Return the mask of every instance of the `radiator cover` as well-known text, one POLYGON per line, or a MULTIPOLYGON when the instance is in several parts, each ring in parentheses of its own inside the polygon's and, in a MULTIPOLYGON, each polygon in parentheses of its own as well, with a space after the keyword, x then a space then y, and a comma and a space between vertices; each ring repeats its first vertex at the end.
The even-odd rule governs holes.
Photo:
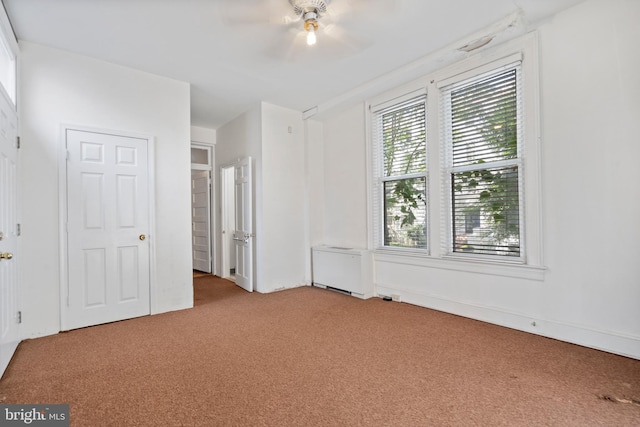
POLYGON ((312 261, 313 283, 316 286, 333 288, 347 292, 354 296, 365 299, 373 296, 371 252, 365 249, 346 248, 327 246, 312 247, 312 261))

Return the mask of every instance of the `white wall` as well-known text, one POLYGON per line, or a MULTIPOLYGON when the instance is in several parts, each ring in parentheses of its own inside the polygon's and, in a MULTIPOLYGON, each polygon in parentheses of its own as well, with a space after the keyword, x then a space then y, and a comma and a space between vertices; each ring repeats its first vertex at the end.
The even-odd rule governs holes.
POLYGON ((324 134, 325 144, 323 153, 325 168, 324 182, 325 186, 323 197, 325 202, 324 209, 325 244, 342 247, 367 248, 367 165, 365 127, 365 113, 364 104, 358 104, 337 116, 327 120, 324 124, 324 134))
POLYGON ((255 248, 254 283, 256 291, 265 293, 280 289, 298 286, 308 283, 305 277, 306 232, 305 199, 305 136, 301 113, 266 103, 262 104, 226 124, 217 130, 216 158, 218 174, 221 166, 232 164, 241 157, 250 156, 254 159, 254 212, 255 248))
POLYGON ((27 338, 57 333, 60 329, 59 233, 58 228, 58 155, 61 124, 68 124, 152 135, 156 143, 156 233, 157 281, 152 284, 152 311, 159 312, 187 308, 193 305, 190 228, 190 98, 188 84, 31 43, 21 41, 19 104, 23 147, 20 151, 20 215, 23 231, 20 240, 20 281, 22 289, 23 336, 27 338))
POLYGON ((640 217, 640 194, 637 162, 640 157, 640 80, 637 73, 640 68, 640 51, 637 44, 640 39, 640 2, 624 0, 610 1, 589 1, 561 14, 540 28, 543 129, 544 206, 545 232, 545 257, 547 261, 549 290, 541 294, 541 309, 545 316, 564 324, 574 324, 629 339, 635 357, 640 357, 640 247, 637 243, 640 233, 635 225, 640 217))
POLYGON ((325 214, 324 179, 324 142, 323 123, 310 119, 304 121, 305 127, 305 147, 306 151, 305 166, 306 176, 305 207, 308 219, 306 231, 307 235, 306 242, 306 254, 305 279, 307 283, 312 283, 312 267, 311 252, 310 248, 324 243, 324 232, 325 228, 324 221, 325 214))
POLYGON ((217 136, 216 130, 214 129, 207 128, 195 126, 191 126, 191 141, 196 142, 203 143, 211 145, 215 145, 217 136))
POLYGON ((262 193, 262 230, 258 237, 261 256, 259 260, 258 272, 261 282, 260 292, 269 292, 277 289, 288 288, 305 284, 306 238, 305 233, 307 221, 305 206, 305 148, 304 129, 301 112, 263 103, 262 108, 262 152, 263 156, 262 193))
MULTIPOLYGON (((216 142, 215 171, 216 177, 220 178, 221 168, 233 164, 243 157, 251 156, 253 163, 253 183, 254 193, 253 201, 254 211, 253 224, 256 246, 260 238, 260 233, 262 225, 257 219, 261 216, 261 207, 257 205, 257 200, 261 200, 262 188, 262 152, 261 105, 256 105, 255 107, 224 125, 216 131, 216 142)), ((216 218, 216 229, 221 230, 222 209, 221 197, 223 193, 222 188, 218 184, 216 194, 217 213, 216 218)), ((222 237, 217 242, 214 252, 217 266, 222 266, 222 237)), ((256 249, 254 260, 254 285, 261 286, 261 280, 257 275, 256 263, 260 255, 256 249)), ((219 270, 216 274, 223 274, 219 270)))
MULTIPOLYGON (((640 35, 640 2, 621 0, 591 0, 563 12, 539 25, 542 138, 542 190, 544 263, 547 268, 541 280, 460 271, 444 265, 438 267, 419 262, 409 262, 407 257, 376 256, 375 281, 379 294, 399 294, 405 301, 633 357, 640 358, 640 249, 637 223, 640 216, 640 195, 637 176, 640 147, 638 136, 640 132, 640 80, 636 77, 640 64, 640 50, 636 48, 640 35)), ((364 114, 362 103, 323 121, 324 131, 324 244, 362 246, 367 245, 367 234, 362 224, 367 224, 366 181, 363 177, 366 159, 364 114)))

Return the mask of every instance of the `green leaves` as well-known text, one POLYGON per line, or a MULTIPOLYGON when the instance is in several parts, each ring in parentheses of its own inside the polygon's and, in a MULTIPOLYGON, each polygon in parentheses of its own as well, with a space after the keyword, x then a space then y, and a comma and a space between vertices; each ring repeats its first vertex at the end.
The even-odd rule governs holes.
POLYGON ((426 243, 426 181, 425 177, 388 181, 384 183, 385 203, 385 245, 411 247, 424 247, 426 243))
POLYGON ((384 207, 385 211, 384 238, 385 245, 409 247, 426 247, 426 180, 425 176, 414 178, 417 174, 424 174, 426 170, 426 108, 424 96, 407 101, 405 104, 381 114, 383 162, 383 176, 387 178, 383 183, 384 189, 384 207), (407 179, 407 175, 414 176, 407 179))
POLYGON ((520 238, 519 173, 517 162, 512 160, 518 159, 518 72, 516 68, 496 73, 466 84, 462 84, 449 92, 451 112, 451 128, 450 141, 452 173, 452 206, 454 226, 454 250, 467 251, 485 254, 514 254, 518 255, 520 238))

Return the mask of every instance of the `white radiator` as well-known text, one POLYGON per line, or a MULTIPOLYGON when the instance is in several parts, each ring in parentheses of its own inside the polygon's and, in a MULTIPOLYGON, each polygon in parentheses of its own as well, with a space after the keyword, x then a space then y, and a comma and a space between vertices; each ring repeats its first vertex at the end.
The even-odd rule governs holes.
POLYGON ((326 246, 312 247, 312 261, 313 285, 345 292, 357 297, 365 299, 373 296, 372 269, 371 256, 370 252, 364 249, 344 248, 326 246))

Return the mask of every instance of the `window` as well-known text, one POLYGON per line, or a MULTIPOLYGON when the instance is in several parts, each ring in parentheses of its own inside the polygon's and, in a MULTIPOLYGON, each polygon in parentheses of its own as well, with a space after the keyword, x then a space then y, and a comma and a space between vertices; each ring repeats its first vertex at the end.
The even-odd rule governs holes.
POLYGON ((417 265, 536 279, 543 278, 541 229, 537 43, 535 35, 528 35, 514 42, 466 59, 375 97, 370 102, 371 140, 371 244, 385 259, 417 265))
POLYGON ((451 244, 449 250, 454 253, 466 253, 512 257, 521 257, 521 185, 520 162, 521 118, 519 79, 520 71, 517 65, 484 76, 473 78, 441 88, 444 126, 444 143, 447 156, 447 187, 450 193, 450 214, 451 244))
POLYGON ((16 100, 16 53, 18 50, 17 43, 7 16, 4 12, 0 17, 0 84, 11 101, 15 106, 16 100))
POLYGON ((427 181, 426 158, 426 97, 422 95, 376 111, 374 115, 374 138, 377 142, 377 152, 375 156, 377 165, 376 182, 379 206, 383 213, 378 225, 380 238, 384 246, 412 248, 427 248, 427 181))

